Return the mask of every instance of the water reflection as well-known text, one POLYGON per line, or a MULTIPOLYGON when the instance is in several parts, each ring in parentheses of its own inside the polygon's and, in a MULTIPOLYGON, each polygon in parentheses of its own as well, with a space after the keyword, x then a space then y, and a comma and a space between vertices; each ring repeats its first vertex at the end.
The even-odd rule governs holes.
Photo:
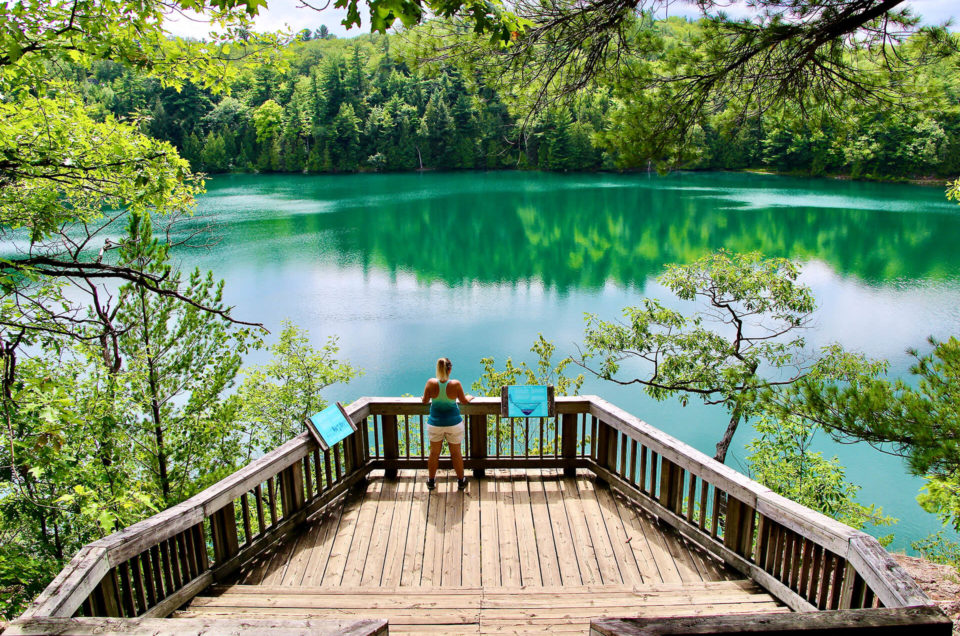
POLYGON ((584 175, 575 176, 490 173, 485 174, 365 175, 338 177, 233 177, 213 182, 200 208, 214 221, 225 240, 218 257, 252 259, 260 263, 309 259, 359 265, 391 273, 413 273, 421 283, 439 281, 455 287, 469 283, 507 283, 535 279, 559 290, 600 288, 609 281, 639 289, 668 262, 687 262, 720 247, 736 250, 762 250, 766 255, 826 261, 837 272, 875 283, 899 279, 940 279, 956 277, 960 260, 954 238, 960 234, 960 216, 937 188, 776 178, 756 175, 692 174, 665 177, 584 175))

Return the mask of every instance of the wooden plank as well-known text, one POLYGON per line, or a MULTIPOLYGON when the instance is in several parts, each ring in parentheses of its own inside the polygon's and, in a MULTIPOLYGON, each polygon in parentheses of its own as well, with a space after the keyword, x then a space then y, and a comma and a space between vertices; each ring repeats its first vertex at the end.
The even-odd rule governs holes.
POLYGON ((577 480, 577 488, 598 563, 602 582, 606 584, 619 584, 624 582, 608 530, 598 503, 594 483, 590 478, 584 475, 580 475, 577 480))
POLYGON ((514 496, 509 471, 500 469, 495 471, 494 477, 497 481, 497 506, 498 530, 500 542, 500 561, 501 580, 503 585, 520 585, 522 581, 517 529, 514 513, 514 496))
POLYGON ((387 543, 383 561, 383 570, 378 584, 382 586, 387 585, 399 585, 401 582, 404 552, 408 531, 411 525, 411 513, 413 501, 413 493, 416 475, 413 471, 406 470, 399 472, 397 477, 395 507, 387 534, 387 543))
POLYGON ((845 634, 858 635, 911 636, 916 633, 949 635, 953 626, 943 614, 930 607, 913 607, 893 609, 826 611, 809 614, 774 614, 731 616, 715 616, 699 618, 683 617, 656 619, 644 618, 622 619, 598 619, 591 622, 591 636, 661 636, 685 634, 735 634, 758 633, 779 634, 834 633, 841 631, 845 634))
POLYGON ((587 524, 582 503, 580 499, 576 478, 564 478, 560 480, 560 486, 561 498, 568 518, 579 565, 582 584, 597 584, 603 582, 592 539, 587 524))
MULTIPOLYGON (((561 585, 563 581, 559 565, 558 551, 551 521, 543 483, 544 477, 542 473, 529 473, 527 479, 537 552, 539 557, 540 573, 543 586, 552 586, 561 585)), ((579 575, 576 580, 579 584, 579 575)))
POLYGON ((385 636, 387 632, 387 621, 382 619, 340 620, 322 620, 252 619, 246 618, 242 620, 207 618, 191 619, 181 618, 173 619, 151 618, 126 619, 108 618, 53 618, 45 617, 17 621, 11 625, 6 633, 11 636, 29 636, 54 634, 83 636, 109 633, 136 636, 179 636, 185 634, 233 634, 239 636, 254 636, 267 633, 277 636, 307 635, 312 636, 385 636))
POLYGON ((213 582, 214 578, 211 571, 207 571, 191 581, 187 582, 180 589, 169 595, 163 600, 142 615, 146 618, 158 618, 167 616, 172 612, 189 601, 206 588, 213 582))
POLYGON ((304 608, 320 610, 357 609, 397 609, 406 611, 420 609, 438 610, 447 609, 480 609, 483 592, 476 590, 468 594, 435 592, 425 593, 419 588, 405 588, 402 594, 373 594, 356 591, 352 594, 336 593, 290 594, 263 593, 258 595, 222 594, 218 596, 199 597, 190 604, 190 609, 209 608, 263 608, 267 615, 272 608, 304 608))
POLYGON ((508 483, 512 487, 513 501, 513 513, 516 526, 520 567, 521 583, 526 586, 539 586, 543 584, 540 568, 539 550, 541 546, 535 531, 531 505, 530 493, 525 473, 515 471, 510 474, 508 483))
POLYGON ((482 484, 474 480, 463 494, 463 526, 462 555, 461 559, 462 567, 461 585, 475 587, 482 585, 482 552, 486 549, 481 540, 481 503, 480 496, 482 484))
POLYGON ((852 563, 867 585, 886 607, 900 607, 929 605, 933 603, 906 572, 872 536, 861 533, 851 539, 846 559, 852 563))
POLYGON ((311 555, 319 538, 323 533, 323 522, 315 521, 307 525, 294 540, 295 546, 279 584, 289 586, 300 585, 304 578, 311 555))
POLYGON ((297 533, 297 534, 274 546, 271 552, 272 556, 266 567, 260 584, 271 585, 280 584, 282 581, 287 568, 295 553, 301 540, 305 539, 303 533, 297 533))
POLYGON ((442 562, 440 583, 444 586, 461 586, 462 573, 463 543, 463 516, 464 492, 458 490, 455 482, 450 482, 446 501, 443 551, 439 558, 442 562))
POLYGON ((84 546, 78 552, 68 564, 51 582, 23 614, 24 619, 37 616, 71 617, 82 602, 91 594, 110 569, 106 549, 95 546, 84 546))
POLYGON ((611 497, 615 504, 626 538, 643 583, 647 585, 651 583, 662 583, 664 579, 661 574, 647 535, 647 524, 640 517, 637 509, 619 494, 611 492, 611 497))
MULTIPOLYGON (((394 625, 451 624, 466 624, 477 623, 479 619, 479 609, 375 609, 367 608, 353 609, 342 608, 329 613, 328 618, 354 619, 367 618, 382 618, 390 620, 391 630, 394 625)), ((176 613, 177 618, 191 618, 209 616, 230 616, 238 618, 271 616, 276 617, 303 618, 323 618, 322 614, 309 607, 301 608, 275 607, 267 611, 262 608, 214 607, 190 607, 176 613)))
POLYGON ((341 517, 343 513, 345 498, 340 498, 334 505, 328 513, 312 521, 320 530, 313 547, 309 552, 308 560, 304 570, 302 580, 298 583, 292 580, 290 585, 301 586, 307 586, 318 585, 322 582, 333 544, 338 531, 341 517))
POLYGON ((478 502, 480 510, 480 544, 481 582, 484 587, 501 585, 501 571, 500 542, 498 526, 497 479, 488 476, 480 481, 476 489, 478 502))
POLYGON ((334 540, 332 544, 321 584, 325 586, 337 586, 341 584, 350 548, 357 525, 357 521, 365 495, 365 491, 351 491, 347 496, 334 540))
MULTIPOLYGON (((582 582, 578 560, 578 552, 574 544, 572 533, 560 490, 559 478, 555 470, 543 470, 540 476, 539 481, 544 493, 549 518, 550 528, 556 550, 557 560, 560 576, 560 585, 580 585, 582 582)), ((546 567, 544 577, 546 582, 546 567)))
POLYGON ((427 496, 429 504, 427 508, 421 580, 421 585, 440 585, 442 577, 443 536, 446 519, 445 508, 446 496, 450 485, 442 480, 438 480, 435 491, 428 491, 427 496))
POLYGON ((369 547, 366 551, 366 558, 360 578, 360 585, 379 585, 382 578, 384 568, 386 563, 385 559, 395 512, 398 508, 397 499, 398 484, 395 477, 388 477, 385 473, 382 483, 372 527, 370 531, 369 547))
POLYGON ((351 544, 348 551, 341 585, 357 585, 361 583, 365 564, 368 557, 372 538, 372 533, 385 485, 383 479, 373 479, 367 482, 366 494, 361 506, 351 544))
POLYGON ((756 507, 758 512, 799 534, 818 543, 835 553, 842 554, 846 552, 849 541, 860 533, 852 528, 820 513, 770 491, 758 496, 756 507))
POLYGON ((422 470, 417 472, 415 476, 411 507, 410 526, 407 533, 403 556, 403 561, 400 585, 420 585, 422 581, 422 574, 424 563, 426 524, 429 511, 431 497, 426 485, 427 472, 422 470))
POLYGON ((641 573, 633 551, 630 546, 632 539, 621 520, 618 509, 609 488, 602 486, 597 486, 594 491, 604 525, 606 528, 623 583, 629 585, 639 585, 643 583, 644 579, 641 573))
POLYGON ((701 579, 695 575, 695 568, 683 559, 683 551, 677 544, 676 538, 672 534, 668 528, 658 523, 657 519, 644 513, 638 512, 638 518, 643 519, 646 523, 647 534, 653 555, 664 582, 696 582, 701 579))

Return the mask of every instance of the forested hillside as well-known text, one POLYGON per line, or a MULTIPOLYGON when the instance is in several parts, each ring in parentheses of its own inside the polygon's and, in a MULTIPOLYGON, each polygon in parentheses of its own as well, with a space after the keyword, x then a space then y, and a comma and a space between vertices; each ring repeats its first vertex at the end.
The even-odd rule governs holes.
MULTIPOLYGON (((650 110, 664 106, 646 95, 631 94, 629 83, 599 80, 595 88, 542 109, 532 118, 524 107, 524 88, 505 85, 461 64, 413 66, 410 35, 363 35, 349 39, 312 38, 308 31, 286 46, 283 62, 244 70, 221 95, 188 83, 181 91, 163 87, 156 79, 137 75, 112 62, 99 62, 88 80, 88 97, 105 110, 119 116, 145 114, 148 134, 173 143, 195 169, 209 173, 233 171, 292 172, 331 172, 525 168, 547 170, 644 169, 656 166, 646 147, 650 110)), ((829 108, 822 104, 780 106, 742 120, 736 101, 695 128, 682 151, 667 167, 695 169, 764 169, 814 175, 834 174, 879 178, 946 177, 960 172, 960 77, 955 59, 946 59, 915 73, 912 103, 849 103, 829 108)), ((695 23, 673 18, 657 23, 666 49, 687 44, 700 27, 695 23)))

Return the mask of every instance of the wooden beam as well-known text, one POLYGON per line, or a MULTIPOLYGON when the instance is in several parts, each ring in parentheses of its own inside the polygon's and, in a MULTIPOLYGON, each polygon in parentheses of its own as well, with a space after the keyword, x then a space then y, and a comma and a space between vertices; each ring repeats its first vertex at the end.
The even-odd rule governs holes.
POLYGON ((841 633, 853 636, 913 636, 920 633, 935 636, 949 636, 952 631, 952 622, 936 607, 923 606, 919 607, 825 611, 809 614, 752 614, 692 617, 600 619, 591 621, 590 636, 669 636, 683 634, 768 634, 780 636, 804 636, 810 634, 826 634, 841 633))
MULTIPOLYGON (((399 442, 397 420, 397 414, 385 414, 380 417, 382 433, 382 439, 384 452, 383 459, 399 459, 399 442)), ((395 479, 397 476, 397 469, 387 469, 384 476, 389 479, 395 479)))
MULTIPOLYGON (((503 468, 526 469, 568 469, 587 468, 595 463, 590 460, 579 458, 571 460, 563 459, 531 457, 527 458, 523 457, 514 458, 503 457, 499 458, 489 458, 484 460, 464 459, 464 465, 466 469, 492 469, 503 468)), ((387 461, 388 460, 372 460, 368 465, 371 470, 392 468, 401 469, 422 469, 427 468, 427 459, 411 458, 387 461)), ((439 466, 443 469, 452 469, 451 459, 441 457, 439 466)))
POLYGON ((254 636, 271 633, 298 634, 313 636, 379 636, 388 634, 388 622, 383 619, 337 620, 295 619, 266 619, 184 618, 168 619, 146 618, 127 619, 111 618, 34 618, 15 621, 4 634, 8 636, 64 635, 125 634, 133 636, 173 636, 188 634, 254 636))
POLYGON ((82 603, 94 590, 110 569, 105 548, 85 545, 21 616, 27 618, 34 616, 48 616, 67 617, 72 616, 82 603))
POLYGON ((214 558, 217 564, 221 564, 227 561, 239 552, 239 546, 235 513, 233 500, 215 513, 210 517, 212 540, 214 549, 214 558))
MULTIPOLYGON (((470 455, 466 459, 485 465, 487 457, 487 447, 488 443, 487 432, 487 415, 467 415, 467 421, 470 438, 470 455)), ((483 467, 474 469, 474 476, 478 478, 484 477, 485 471, 483 467)))
POLYGON ((846 557, 848 562, 852 563, 869 588, 886 607, 932 605, 935 604, 919 587, 912 577, 907 573, 873 537, 860 533, 851 539, 846 557))
MULTIPOLYGON (((577 423, 578 415, 573 413, 565 413, 559 417, 561 421, 561 456, 564 460, 573 461, 577 459, 577 423)), ((576 467, 567 467, 563 469, 564 477, 574 477, 576 472, 576 467)))

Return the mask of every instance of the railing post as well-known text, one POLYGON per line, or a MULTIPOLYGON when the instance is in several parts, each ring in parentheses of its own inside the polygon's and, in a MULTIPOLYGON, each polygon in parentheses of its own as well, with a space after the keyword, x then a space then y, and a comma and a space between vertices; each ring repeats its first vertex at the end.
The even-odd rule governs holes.
MULTIPOLYGON (((576 460, 577 454, 577 414, 573 413, 566 413, 561 415, 561 456, 564 462, 568 462, 572 463, 576 460)), ((576 477, 576 467, 572 466, 564 466, 563 473, 565 477, 576 477)))
MULTIPOLYGON (((596 456, 598 465, 612 472, 616 472, 616 465, 617 431, 612 427, 600 419, 597 424, 596 456)), ((606 481, 598 477, 597 479, 599 483, 606 483, 606 481)))
MULTIPOLYGON (((385 414, 380 416, 381 421, 384 461, 399 460, 399 446, 397 416, 394 414, 385 414)), ((388 467, 384 472, 385 477, 389 479, 395 479, 397 476, 397 469, 388 467)))
POLYGON ((97 586, 94 591, 93 598, 95 612, 100 616, 115 617, 121 617, 117 582, 115 569, 111 568, 97 586))
MULTIPOLYGON (((467 415, 470 439, 470 458, 481 461, 481 462, 487 458, 487 415, 467 415)), ((475 477, 480 478, 484 477, 486 471, 482 468, 475 468, 473 471, 475 477)))
POLYGON ((660 479, 659 500, 662 505, 672 512, 676 514, 680 515, 682 507, 682 488, 683 472, 681 468, 673 462, 662 456, 660 468, 660 479))
POLYGON ((280 472, 280 492, 284 518, 288 517, 303 507, 305 499, 304 492, 302 468, 302 464, 298 461, 286 468, 280 472))
POLYGON ((724 535, 724 545, 743 557, 749 559, 753 551, 754 518, 756 513, 752 507, 733 497, 728 496, 725 514, 724 535))
POLYGON ((238 553, 239 546, 233 500, 215 512, 210 518, 212 536, 214 548, 214 557, 217 565, 221 565, 238 553))

